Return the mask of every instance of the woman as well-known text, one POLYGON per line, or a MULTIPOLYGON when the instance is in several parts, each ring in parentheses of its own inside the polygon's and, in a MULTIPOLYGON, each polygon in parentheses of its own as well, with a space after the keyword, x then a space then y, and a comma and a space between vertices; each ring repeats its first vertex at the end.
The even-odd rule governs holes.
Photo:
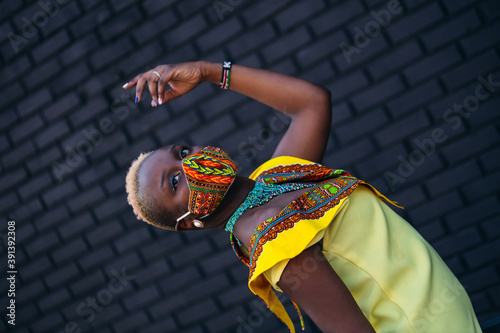
POLYGON ((368 184, 351 176, 343 170, 335 170, 319 164, 323 158, 331 123, 330 93, 326 90, 306 81, 273 72, 225 63, 192 62, 173 65, 162 65, 142 74, 125 84, 124 88, 136 87, 136 103, 141 101, 146 83, 152 97, 151 105, 155 107, 187 93, 203 82, 211 82, 236 91, 261 102, 291 117, 291 123, 270 160, 262 165, 248 178, 236 175, 236 167, 228 155, 219 148, 209 147, 169 146, 141 155, 133 163, 127 176, 128 199, 138 218, 161 228, 183 232, 205 228, 223 228, 230 232, 235 253, 250 267, 249 288, 263 299, 274 313, 294 332, 293 324, 271 287, 286 294, 325 332, 475 332, 481 332, 465 290, 438 255, 420 235, 381 200, 385 198, 368 184))

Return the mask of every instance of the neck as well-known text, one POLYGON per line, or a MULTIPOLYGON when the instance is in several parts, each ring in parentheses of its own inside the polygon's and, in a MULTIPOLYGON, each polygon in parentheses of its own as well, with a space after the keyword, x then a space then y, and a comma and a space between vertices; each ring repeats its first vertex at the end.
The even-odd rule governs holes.
POLYGON ((228 220, 245 199, 250 191, 254 188, 256 182, 248 178, 237 175, 233 183, 219 206, 213 214, 204 219, 205 226, 211 228, 219 228, 224 229, 228 220))

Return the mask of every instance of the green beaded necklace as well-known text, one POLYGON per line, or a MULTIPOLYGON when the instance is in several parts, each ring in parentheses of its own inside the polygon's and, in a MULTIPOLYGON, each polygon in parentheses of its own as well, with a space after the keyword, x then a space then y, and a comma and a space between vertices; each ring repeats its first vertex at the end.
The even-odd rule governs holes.
POLYGON ((250 191, 247 197, 229 219, 226 225, 225 230, 233 233, 234 225, 238 218, 248 209, 260 206, 268 202, 275 197, 281 194, 316 185, 316 184, 293 183, 277 184, 277 185, 261 183, 256 183, 254 188, 250 191))

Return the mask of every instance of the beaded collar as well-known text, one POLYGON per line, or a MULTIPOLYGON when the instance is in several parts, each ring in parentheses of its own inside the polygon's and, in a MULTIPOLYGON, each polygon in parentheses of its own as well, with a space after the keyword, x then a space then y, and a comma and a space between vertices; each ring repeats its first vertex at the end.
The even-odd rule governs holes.
POLYGON ((248 209, 260 206, 268 202, 275 197, 281 194, 313 186, 317 184, 292 183, 278 184, 269 184, 257 182, 243 202, 229 219, 224 230, 233 233, 234 225, 238 218, 248 209))

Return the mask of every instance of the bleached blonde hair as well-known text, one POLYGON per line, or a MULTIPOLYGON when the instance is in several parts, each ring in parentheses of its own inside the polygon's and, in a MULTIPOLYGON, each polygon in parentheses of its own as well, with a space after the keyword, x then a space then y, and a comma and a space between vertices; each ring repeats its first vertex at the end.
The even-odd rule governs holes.
POLYGON ((163 229, 174 230, 175 226, 175 220, 170 212, 166 211, 159 206, 157 202, 141 190, 138 177, 139 171, 143 163, 154 151, 142 153, 132 163, 126 177, 126 189, 128 202, 132 207, 134 213, 138 219, 163 229))

